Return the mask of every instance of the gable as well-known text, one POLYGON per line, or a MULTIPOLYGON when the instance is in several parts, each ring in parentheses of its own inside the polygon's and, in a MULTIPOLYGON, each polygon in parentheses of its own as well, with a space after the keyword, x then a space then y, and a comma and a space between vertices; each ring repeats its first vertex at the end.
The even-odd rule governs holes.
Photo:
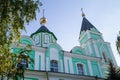
POLYGON ((28 36, 21 36, 20 43, 24 44, 33 45, 34 45, 34 43, 32 39, 28 36))
POLYGON ((79 54, 84 54, 83 48, 76 46, 78 47, 74 47, 72 50, 72 53, 79 54))

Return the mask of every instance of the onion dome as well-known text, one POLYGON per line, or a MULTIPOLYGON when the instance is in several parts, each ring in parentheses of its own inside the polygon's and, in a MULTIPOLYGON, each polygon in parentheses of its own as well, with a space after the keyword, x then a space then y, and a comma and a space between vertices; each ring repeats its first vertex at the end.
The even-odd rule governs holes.
POLYGON ((44 17, 43 16, 40 20, 40 24, 46 24, 47 23, 47 19, 44 17))
POLYGON ((48 29, 47 28, 45 24, 47 23, 47 20, 44 16, 44 9, 43 11, 43 16, 40 20, 41 27, 35 32, 31 34, 31 37, 35 35, 36 34, 43 33, 47 33, 52 35, 55 40, 57 40, 57 39, 53 32, 52 32, 48 29))

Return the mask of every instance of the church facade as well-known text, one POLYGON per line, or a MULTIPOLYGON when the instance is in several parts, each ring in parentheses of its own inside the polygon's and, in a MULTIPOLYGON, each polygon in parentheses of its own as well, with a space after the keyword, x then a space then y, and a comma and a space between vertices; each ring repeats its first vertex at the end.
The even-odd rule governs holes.
MULTIPOLYGON (((25 72, 25 80, 102 80, 106 77, 105 76, 107 70, 108 60, 111 59, 116 66, 116 62, 113 55, 109 42, 104 41, 102 34, 96 27, 89 22, 85 16, 86 15, 83 15, 83 19, 82 21, 80 33, 79 37, 79 41, 80 45, 72 48, 71 51, 64 51, 61 46, 57 43, 57 38, 53 32, 49 31, 45 25, 47 21, 45 17, 43 16, 40 20, 41 27, 35 32, 31 34, 31 36, 22 35, 21 38, 21 47, 23 47, 28 44, 31 45, 32 49, 32 53, 31 51, 30 56, 34 61, 34 63, 33 64, 29 64, 28 70, 25 72)), ((15 47, 13 51, 15 52, 18 50, 15 47)))

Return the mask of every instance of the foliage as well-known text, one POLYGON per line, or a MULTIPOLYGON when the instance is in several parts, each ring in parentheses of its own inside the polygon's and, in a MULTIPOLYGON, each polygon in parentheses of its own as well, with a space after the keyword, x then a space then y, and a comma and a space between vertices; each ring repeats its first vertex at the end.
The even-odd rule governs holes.
POLYGON ((109 60, 109 65, 108 70, 107 79, 105 80, 120 80, 120 69, 116 68, 112 62, 112 61, 109 60))
MULTIPOLYGON (((36 11, 39 11, 39 6, 41 6, 41 2, 38 1, 40 0, 34 0, 36 1, 32 0, 0 0, 0 76, 2 77, 1 80, 6 76, 9 77, 9 76, 13 76, 16 71, 17 73, 16 65, 15 61, 16 62, 18 58, 22 58, 15 54, 12 54, 11 49, 12 42, 13 43, 18 43, 19 45, 20 39, 20 32, 21 30, 25 30, 25 28, 24 24, 28 23, 33 20, 36 19, 36 11)), ((27 57, 23 56, 21 57, 25 58, 27 57)))
POLYGON ((17 56, 15 63, 14 64, 18 67, 16 68, 15 66, 16 70, 17 71, 13 71, 15 72, 12 74, 12 76, 9 77, 14 77, 12 78, 16 80, 18 77, 24 78, 24 73, 27 68, 28 68, 28 64, 31 63, 35 62, 33 61, 34 60, 30 58, 29 54, 32 50, 30 46, 27 45, 25 48, 21 48, 18 53, 19 53, 17 56), (28 48, 29 48, 29 49, 28 50, 28 48), (13 75, 13 74, 14 74, 15 75, 13 75))
POLYGON ((116 44, 119 55, 120 53, 120 31, 118 37, 117 35, 117 40, 116 44))

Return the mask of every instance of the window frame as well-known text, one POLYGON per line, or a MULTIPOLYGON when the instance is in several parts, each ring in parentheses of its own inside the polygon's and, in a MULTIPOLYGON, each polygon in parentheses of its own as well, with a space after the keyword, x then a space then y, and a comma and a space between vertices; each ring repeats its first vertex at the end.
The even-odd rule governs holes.
POLYGON ((58 72, 58 61, 56 60, 51 60, 50 63, 50 70, 53 72, 58 72))
POLYGON ((40 35, 38 34, 36 34, 34 38, 35 43, 36 45, 40 43, 40 35))
POLYGON ((50 36, 48 34, 44 34, 44 43, 46 44, 50 42, 50 36))
POLYGON ((85 75, 86 71, 85 69, 85 65, 82 63, 76 63, 77 74, 80 75, 85 75), (82 65, 82 70, 83 68, 82 74, 79 74, 78 65, 77 67, 78 64, 82 65))
POLYGON ((105 52, 102 52, 102 55, 105 62, 108 62, 108 57, 107 57, 105 52))
POLYGON ((22 68, 26 69, 30 67, 27 65, 29 65, 27 61, 25 59, 21 59, 21 62, 19 63, 17 63, 17 68, 22 68))

